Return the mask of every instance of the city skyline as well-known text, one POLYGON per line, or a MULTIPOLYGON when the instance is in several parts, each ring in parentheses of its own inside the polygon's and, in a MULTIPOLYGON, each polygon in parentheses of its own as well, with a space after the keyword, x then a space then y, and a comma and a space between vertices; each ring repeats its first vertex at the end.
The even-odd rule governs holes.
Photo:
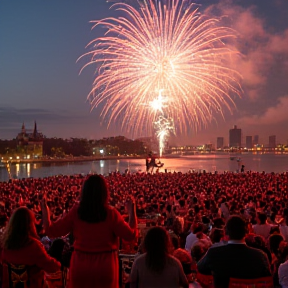
MULTIPOLYGON (((220 148, 229 147, 239 147, 251 149, 257 145, 265 147, 275 148, 278 145, 288 145, 288 138, 286 142, 282 142, 278 141, 278 137, 274 134, 267 137, 264 141, 262 135, 247 135, 244 130, 244 134, 242 128, 235 125, 226 131, 226 136, 218 136, 213 141, 198 143, 191 143, 186 146, 193 146, 213 145, 216 149, 220 148), (231 139, 231 131, 235 130, 235 128, 238 132, 236 130, 236 134, 240 133, 240 135, 236 135, 236 139, 240 139, 241 146, 231 143, 230 137, 231 139)), ((19 127, 18 132, 13 136, 11 140, 16 139, 23 134, 23 128, 25 132, 32 135, 35 131, 44 138, 55 138, 53 137, 47 137, 44 130, 44 134, 40 127, 38 130, 38 125, 35 120, 31 125, 27 125, 23 122, 19 127)), ((124 137, 120 134, 112 135, 107 137, 99 138, 88 139, 84 137, 83 139, 92 140, 96 140, 96 141, 107 138, 111 138, 124 137)), ((65 140, 76 138, 71 136, 72 137, 55 137, 65 140)), ((135 140, 147 139, 151 137, 139 137, 132 140, 135 140)), ((169 146, 174 146, 172 142, 167 141, 169 146)), ((0 140, 6 140, 2 139, 0 136, 0 140)), ((157 138, 154 136, 155 140, 157 138)), ((129 137, 126 138, 129 139, 129 137)))
MULTIPOLYGON (((12 3, 8 1, 0 1, 0 35, 1 39, 0 52, 0 139, 12 139, 19 131, 19 123, 24 123, 28 126, 36 120, 42 132, 48 137, 68 138, 73 137, 92 139, 121 135, 132 138, 133 136, 120 129, 117 123, 107 130, 106 123, 100 124, 100 109, 94 110, 90 113, 90 107, 86 99, 92 85, 94 68, 89 68, 80 75, 81 63, 76 63, 77 58, 86 52, 85 47, 89 41, 104 34, 105 29, 101 28, 91 31, 92 26, 89 21, 119 14, 108 8, 112 5, 103 1, 88 1, 84 4, 79 1, 72 3, 59 3, 55 0, 40 4, 35 0, 29 0, 24 4, 19 0, 12 3)), ((225 122, 220 116, 205 129, 197 132, 189 131, 187 135, 178 134, 170 137, 169 142, 177 144, 186 144, 215 143, 217 135, 227 135, 227 131, 236 124, 248 135, 260 135, 264 139, 276 134, 276 141, 285 144, 288 138, 288 116, 286 112, 288 105, 288 84, 286 80, 288 71, 288 24, 285 17, 288 13, 288 1, 250 1, 249 4, 238 1, 195 1, 201 3, 200 10, 214 16, 225 16, 229 25, 239 33, 238 48, 243 55, 235 65, 243 77, 243 91, 242 99, 235 99, 237 107, 231 115, 225 113, 225 122)))

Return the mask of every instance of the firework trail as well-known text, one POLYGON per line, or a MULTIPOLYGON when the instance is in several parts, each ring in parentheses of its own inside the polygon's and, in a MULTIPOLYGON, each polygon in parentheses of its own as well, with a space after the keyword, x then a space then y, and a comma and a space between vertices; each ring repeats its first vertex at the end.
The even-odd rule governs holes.
POLYGON ((168 137, 170 134, 171 133, 175 134, 175 128, 173 119, 168 119, 163 116, 159 116, 157 120, 154 122, 154 126, 156 131, 156 135, 158 139, 159 143, 159 155, 161 158, 164 151, 166 142, 166 141, 168 137))
POLYGON ((112 121, 121 121, 123 128, 137 135, 145 131, 147 135, 153 131, 153 123, 158 121, 160 116, 166 119, 172 119, 177 131, 186 132, 189 126, 196 130, 208 124, 213 120, 216 113, 220 113, 224 117, 223 107, 231 112, 234 105, 233 97, 241 95, 241 88, 239 82, 241 77, 238 72, 230 68, 229 62, 238 52, 228 43, 235 38, 235 32, 229 28, 220 26, 220 19, 209 19, 199 13, 195 5, 181 0, 170 0, 166 6, 159 0, 148 0, 143 2, 139 11, 126 3, 119 3, 112 6, 125 15, 117 18, 110 17, 97 21, 92 21, 93 29, 100 25, 108 29, 103 37, 96 38, 86 46, 91 50, 79 58, 88 56, 89 59, 82 69, 92 64, 96 65, 97 69, 93 87, 88 97, 92 109, 103 103, 101 115, 110 125, 112 121), (153 107, 161 104, 161 108, 153 107))

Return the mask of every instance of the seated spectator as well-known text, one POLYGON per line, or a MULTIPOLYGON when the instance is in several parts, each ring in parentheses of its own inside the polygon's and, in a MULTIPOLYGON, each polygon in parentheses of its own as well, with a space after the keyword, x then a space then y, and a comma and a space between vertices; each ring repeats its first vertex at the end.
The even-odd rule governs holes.
POLYGON ((197 240, 193 245, 191 249, 193 248, 193 246, 198 245, 203 246, 207 251, 208 249, 212 244, 211 240, 210 239, 207 235, 202 232, 199 232, 195 235, 197 236, 197 240))
POLYGON ((202 245, 194 245, 191 250, 191 255, 192 259, 195 264, 199 262, 201 259, 206 253, 208 249, 206 249, 206 247, 202 245))
POLYGON ((206 254, 197 264, 199 273, 206 275, 213 275, 215 288, 219 287, 224 288, 228 287, 230 278, 247 279, 253 279, 272 275, 271 274, 268 259, 266 254, 260 250, 253 248, 247 246, 245 242, 246 228, 245 221, 239 216, 231 216, 228 220, 226 226, 226 233, 229 237, 228 244, 210 248, 206 254))
MULTIPOLYGON (((0 259, 4 264, 23 265, 27 266, 27 271, 29 282, 29 288, 37 288, 42 287, 44 276, 44 271, 48 273, 54 273, 60 270, 61 264, 53 258, 48 255, 40 241, 39 241, 35 226, 35 218, 33 213, 26 207, 20 207, 14 211, 4 231, 2 243, 3 250, 0 259)), ((9 278, 7 265, 3 265, 3 288, 11 287, 9 283, 9 278)))
POLYGON ((225 220, 223 218, 219 217, 214 219, 213 220, 213 228, 216 228, 223 229, 225 225, 225 220))
POLYGON ((177 248, 173 253, 173 256, 178 259, 181 263, 185 274, 189 283, 189 288, 201 288, 200 284, 196 282, 196 275, 195 266, 193 265, 193 261, 191 255, 185 250, 181 248, 177 248))
POLYGON ((55 239, 52 243, 52 244, 48 252, 49 255, 58 261, 62 264, 63 260, 62 261, 63 252, 65 244, 64 240, 60 238, 59 239, 55 239))
POLYGON ((224 229, 214 228, 212 228, 212 229, 209 236, 212 243, 212 245, 219 245, 225 234, 224 229))
POLYGON ((279 224, 279 229, 282 236, 284 237, 285 241, 288 241, 288 217, 286 216, 282 219, 281 220, 279 224))
POLYGON ((271 269, 273 277, 273 281, 275 286, 279 285, 278 272, 278 268, 281 262, 279 258, 279 249, 280 245, 284 239, 282 235, 278 234, 271 234, 268 240, 268 246, 270 250, 272 257, 271 265, 271 269))
POLYGON ((195 235, 199 232, 202 232, 203 228, 203 224, 199 222, 196 222, 192 224, 190 229, 190 233, 186 238, 185 248, 190 254, 191 249, 193 246, 198 240, 197 235, 195 235))
POLYGON ((282 288, 288 288, 288 244, 285 242, 284 241, 280 248, 280 253, 281 263, 278 269, 279 283, 280 284, 282 288))
POLYGON ((272 259, 272 257, 271 253, 267 247, 265 241, 264 237, 260 236, 261 235, 251 234, 247 234, 245 238, 245 241, 248 246, 251 247, 262 250, 262 251, 266 253, 270 263, 271 263, 272 259))
POLYGON ((272 226, 271 225, 267 223, 267 215, 263 212, 258 212, 257 215, 257 225, 256 223, 253 227, 253 232, 258 235, 262 236, 266 239, 268 239, 269 236, 271 231, 272 226))
POLYGON ((171 245, 169 236, 166 230, 161 227, 152 227, 147 233, 144 240, 144 247, 145 253, 136 258, 133 264, 130 276, 130 287, 133 288, 137 287, 146 288, 156 287, 159 288, 174 288, 179 287, 188 288, 188 283, 181 264, 179 260, 170 255, 169 251, 171 245))

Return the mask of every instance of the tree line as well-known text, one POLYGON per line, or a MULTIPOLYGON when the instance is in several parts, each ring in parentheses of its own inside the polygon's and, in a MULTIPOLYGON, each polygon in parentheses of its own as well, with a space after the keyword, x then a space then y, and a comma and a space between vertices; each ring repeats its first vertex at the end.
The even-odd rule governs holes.
MULTIPOLYGON (((84 156, 101 155, 101 152, 107 156, 109 155, 113 156, 122 155, 142 155, 146 153, 150 149, 145 146, 143 142, 139 140, 131 140, 126 138, 122 136, 116 137, 104 138, 100 140, 92 140, 76 138, 72 138, 68 140, 60 138, 43 138, 43 155, 53 157, 63 157, 67 155, 80 156, 84 156)), ((25 150, 25 145, 18 145, 17 140, 13 139, 14 140, 0 140, 0 155, 5 155, 19 153, 23 154, 25 150)))

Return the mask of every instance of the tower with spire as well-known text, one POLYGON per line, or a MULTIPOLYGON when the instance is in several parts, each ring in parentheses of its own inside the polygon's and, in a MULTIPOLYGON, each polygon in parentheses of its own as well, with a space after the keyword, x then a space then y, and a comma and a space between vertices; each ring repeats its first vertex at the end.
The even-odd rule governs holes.
POLYGON ((36 158, 42 157, 43 153, 43 138, 44 138, 43 134, 38 132, 37 127, 37 123, 38 122, 34 121, 34 127, 33 131, 31 128, 30 132, 26 129, 24 121, 22 125, 21 132, 16 136, 17 142, 17 146, 18 154, 28 158, 33 158, 31 157, 36 158))
POLYGON ((38 133, 37 130, 37 124, 35 120, 34 123, 34 129, 33 134, 34 138, 37 138, 38 133))

